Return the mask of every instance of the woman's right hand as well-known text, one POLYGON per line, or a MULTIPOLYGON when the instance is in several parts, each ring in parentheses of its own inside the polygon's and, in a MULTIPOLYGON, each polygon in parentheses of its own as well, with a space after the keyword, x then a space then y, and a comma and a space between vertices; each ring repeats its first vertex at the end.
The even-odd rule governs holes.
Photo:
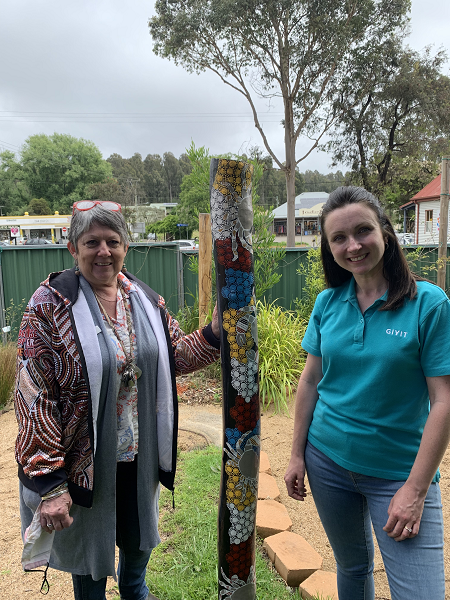
POLYGON ((69 513, 72 504, 72 500, 68 491, 59 496, 42 502, 40 517, 40 523, 42 528, 49 533, 53 531, 60 531, 65 528, 69 528, 73 521, 73 519, 69 513), (47 526, 51 524, 51 528, 47 526))
POLYGON ((305 475, 305 465, 304 458, 301 458, 293 456, 290 461, 284 477, 285 482, 289 496, 298 501, 303 501, 307 493, 304 481, 305 475))

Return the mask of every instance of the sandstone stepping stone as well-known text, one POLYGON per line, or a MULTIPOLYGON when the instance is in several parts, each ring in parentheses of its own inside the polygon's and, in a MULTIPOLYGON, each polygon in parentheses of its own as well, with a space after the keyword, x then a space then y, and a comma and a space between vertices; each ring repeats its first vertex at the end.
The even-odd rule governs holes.
POLYGON ((292 526, 292 522, 284 505, 274 500, 258 500, 257 504, 256 521, 256 525, 257 533, 263 538, 286 531, 290 530, 292 526))
POLYGON ((266 538, 263 545, 280 576, 284 579, 289 586, 296 587, 315 572, 321 568, 323 562, 322 558, 303 537, 289 531, 285 531, 266 538))
POLYGON ((266 473, 270 475, 272 474, 269 459, 267 453, 263 451, 260 452, 260 457, 259 472, 262 473, 266 473))
POLYGON ((318 570, 302 582, 299 589, 302 597, 306 600, 312 600, 317 597, 330 598, 333 600, 338 600, 337 582, 337 578, 335 573, 318 570))
POLYGON ((276 481, 274 477, 266 473, 259 473, 258 494, 258 499, 265 500, 280 500, 280 492, 276 481))

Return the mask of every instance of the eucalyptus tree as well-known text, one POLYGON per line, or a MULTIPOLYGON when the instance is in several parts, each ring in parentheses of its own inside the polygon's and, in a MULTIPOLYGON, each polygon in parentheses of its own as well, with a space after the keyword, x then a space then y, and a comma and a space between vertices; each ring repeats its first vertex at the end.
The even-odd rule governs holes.
POLYGON ((449 152, 450 126, 450 79, 441 72, 448 57, 442 49, 433 56, 430 46, 420 53, 404 47, 401 43, 389 41, 380 50, 379 54, 368 57, 361 57, 352 74, 343 80, 339 102, 341 114, 340 122, 331 134, 331 139, 327 145, 332 152, 335 163, 347 164, 352 170, 353 178, 367 189, 381 196, 387 204, 406 201, 405 195, 416 193, 437 174, 437 158, 449 152))
POLYGON ((265 148, 277 166, 285 172, 288 207, 288 228, 287 245, 291 247, 295 244, 295 167, 317 147, 338 116, 337 93, 342 79, 352 68, 352 64, 361 49, 368 48, 374 53, 384 40, 401 33, 407 21, 410 0, 347 0, 196 0, 157 0, 155 4, 156 15, 148 22, 154 45, 154 51, 157 55, 171 59, 191 72, 212 71, 226 84, 246 98, 252 111, 255 126, 261 135, 265 148), (277 97, 283 101, 284 156, 277 156, 271 146, 262 125, 255 101, 256 97, 268 98, 277 97), (296 145, 301 135, 311 138, 309 149, 300 157, 296 157, 296 145))

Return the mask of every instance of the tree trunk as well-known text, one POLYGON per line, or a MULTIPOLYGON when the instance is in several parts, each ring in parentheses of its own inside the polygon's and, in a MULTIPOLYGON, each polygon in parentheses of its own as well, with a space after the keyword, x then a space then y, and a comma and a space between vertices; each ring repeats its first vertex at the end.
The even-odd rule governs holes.
POLYGON ((212 158, 210 168, 211 224, 216 274, 218 312, 221 325, 221 351, 223 398, 223 447, 218 526, 218 600, 233 597, 251 600, 256 599, 255 556, 256 514, 260 445, 260 414, 258 376, 256 311, 254 289, 253 253, 251 235, 253 220, 251 193, 251 166, 240 161, 212 158))
POLYGON ((285 104, 285 147, 286 159, 285 168, 287 195, 287 233, 286 248, 295 248, 295 165, 295 142, 293 128, 292 102, 288 99, 285 104))

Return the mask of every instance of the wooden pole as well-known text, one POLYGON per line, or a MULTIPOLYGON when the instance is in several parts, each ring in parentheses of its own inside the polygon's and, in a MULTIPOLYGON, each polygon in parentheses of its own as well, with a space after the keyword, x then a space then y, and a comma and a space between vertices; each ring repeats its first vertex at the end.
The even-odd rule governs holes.
POLYGON ((241 161, 212 158, 210 172, 211 210, 211 225, 214 248, 219 321, 221 325, 221 352, 223 399, 223 448, 218 523, 218 600, 254 600, 256 596, 255 555, 256 515, 260 446, 260 415, 258 373, 258 350, 252 240, 253 215, 251 193, 252 166, 241 161))
POLYGON ((212 246, 210 213, 199 213, 199 253, 198 257, 199 265, 199 327, 206 325, 208 321, 208 313, 210 309, 212 289, 212 277, 211 273, 212 263, 212 246))
POLYGON ((447 254, 448 217, 449 205, 449 157, 443 157, 441 171, 441 184, 440 207, 439 245, 438 250, 438 262, 437 283, 445 292, 446 286, 447 254))

